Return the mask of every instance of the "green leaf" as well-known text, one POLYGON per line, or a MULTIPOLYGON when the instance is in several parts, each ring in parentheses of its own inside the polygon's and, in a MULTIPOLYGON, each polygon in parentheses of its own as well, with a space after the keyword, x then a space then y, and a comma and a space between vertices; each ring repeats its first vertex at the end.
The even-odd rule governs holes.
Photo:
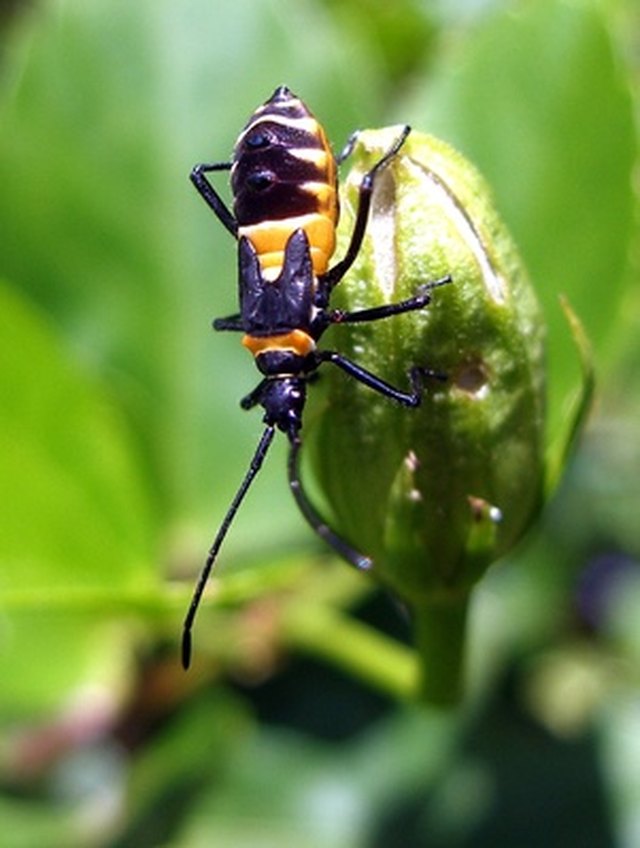
POLYGON ((375 723, 353 738, 327 745, 285 728, 250 736, 229 765, 224 786, 218 782, 205 785, 196 814, 181 835, 180 845, 198 846, 210 844, 212 832, 221 845, 273 848, 303 846, 311 848, 367 845, 395 802, 406 801, 406 792, 426 793, 442 779, 448 754, 458 741, 457 716, 407 710, 375 723))
POLYGON ((162 727, 133 763, 129 784, 129 824, 120 844, 164 844, 164 834, 174 831, 177 822, 184 818, 186 811, 190 812, 209 785, 219 788, 221 782, 233 768, 236 757, 243 757, 247 742, 257 732, 242 702, 220 691, 216 693, 209 692, 194 700, 162 727))
POLYGON ((0 818, 3 824, 5 848, 31 848, 35 845, 59 846, 64 845, 70 848, 79 848, 82 844, 78 830, 68 809, 58 809, 44 801, 34 803, 21 798, 3 797, 0 800, 0 818))
POLYGON ((40 699, 48 700, 78 675, 91 650, 90 623, 58 614, 47 616, 48 599, 53 594, 103 588, 115 593, 151 587, 157 575, 153 566, 152 545, 154 522, 126 426, 106 393, 72 362, 43 318, 12 290, 3 285, 0 291, 0 393, 4 400, 0 417, 0 453, 4 472, 0 476, 0 562, 0 607, 9 605, 12 614, 4 621, 0 673, 3 677, 2 700, 4 708, 27 702, 33 709, 40 699))

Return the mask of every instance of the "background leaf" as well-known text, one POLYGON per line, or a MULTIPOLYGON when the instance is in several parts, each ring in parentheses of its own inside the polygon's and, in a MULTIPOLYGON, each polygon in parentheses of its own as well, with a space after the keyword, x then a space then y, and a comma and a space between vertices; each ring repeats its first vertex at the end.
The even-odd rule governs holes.
POLYGON ((4 622, 4 649, 0 655, 0 668, 5 681, 12 684, 3 688, 2 709, 28 711, 57 702, 67 686, 84 678, 89 660, 98 646, 94 634, 101 620, 87 620, 85 602, 75 609, 57 615, 46 612, 52 596, 66 598, 84 590, 108 587, 113 592, 149 587, 157 577, 152 568, 154 517, 143 486, 139 463, 123 421, 103 388, 93 383, 66 355, 52 330, 31 305, 6 286, 0 287, 0 393, 3 397, 0 438, 3 472, 0 478, 2 561, 0 580, 0 603, 17 611, 4 622), (66 661, 52 663, 51 652, 66 661))

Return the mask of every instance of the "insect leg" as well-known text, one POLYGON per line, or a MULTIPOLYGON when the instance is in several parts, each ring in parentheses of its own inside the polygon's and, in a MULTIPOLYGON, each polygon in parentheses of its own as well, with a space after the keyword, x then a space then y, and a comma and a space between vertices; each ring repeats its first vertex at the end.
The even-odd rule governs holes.
POLYGON ((237 221, 234 216, 216 190, 206 177, 206 173, 216 171, 231 169, 233 163, 227 162, 210 164, 204 163, 195 166, 190 173, 190 179, 200 194, 221 222, 232 235, 237 238, 238 226, 237 221))
POLYGON ((360 134, 360 130, 356 130, 350 134, 350 135, 341 151, 336 158, 337 165, 340 165, 351 155, 360 134))
POLYGON ((182 665, 186 669, 190 666, 192 641, 191 634, 197 610, 220 548, 235 516, 253 480, 259 471, 272 441, 275 431, 274 426, 270 425, 265 428, 241 484, 236 493, 213 542, 195 588, 191 603, 184 621, 182 641, 182 665))
POLYGON ((418 287, 418 294, 407 300, 356 311, 330 310, 325 313, 327 323, 358 323, 374 321, 400 314, 421 309, 427 306, 432 301, 431 294, 432 289, 452 282, 452 276, 448 275, 442 278, 418 287))
POLYGON ((212 323, 213 329, 217 331, 242 331, 245 329, 243 324, 241 314, 235 314, 230 316, 215 319, 212 323))
POLYGON ((373 390, 408 407, 417 407, 421 404, 424 382, 424 378, 433 378, 443 381, 447 379, 445 374, 420 366, 413 366, 408 373, 411 388, 410 392, 404 391, 395 387, 376 375, 337 352, 324 350, 317 352, 316 356, 320 362, 331 362, 352 377, 373 390))
POLYGON ((249 410, 262 402, 263 394, 267 381, 263 379, 251 392, 241 399, 240 405, 243 410, 249 410))
POLYGON ((297 504, 304 517, 315 532, 351 565, 361 571, 366 571, 371 569, 373 565, 371 558, 359 552, 328 526, 310 502, 303 488, 299 472, 299 455, 302 442, 298 435, 290 437, 290 450, 288 464, 288 473, 290 489, 297 504))
POLYGON ((322 286, 329 291, 340 281, 356 259, 362 243, 366 229, 375 179, 379 171, 384 168, 399 151, 410 132, 410 126, 405 126, 395 141, 387 151, 364 176, 359 187, 359 197, 357 214, 350 242, 344 257, 321 277, 322 286))

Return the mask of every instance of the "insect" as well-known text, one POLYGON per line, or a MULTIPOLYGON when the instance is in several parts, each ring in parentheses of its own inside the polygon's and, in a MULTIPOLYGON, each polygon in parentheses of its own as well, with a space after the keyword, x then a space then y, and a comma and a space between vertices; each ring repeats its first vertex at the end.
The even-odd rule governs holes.
POLYGON ((308 382, 323 363, 331 363, 369 388, 410 408, 420 405, 425 377, 443 376, 418 365, 409 370, 410 391, 401 390, 336 351, 316 347, 325 330, 333 324, 370 322, 424 308, 431 302, 431 290, 450 281, 450 276, 419 286, 415 295, 407 300, 352 312, 329 308, 331 293, 357 258, 365 233, 376 177, 398 153, 411 129, 405 126, 385 154, 367 172, 360 183, 357 212, 351 238, 343 258, 329 267, 335 246, 338 217, 337 164, 350 154, 356 138, 355 133, 336 161, 324 131, 302 101, 282 85, 252 115, 237 139, 231 162, 196 165, 189 176, 201 196, 238 243, 239 313, 213 321, 214 330, 241 332, 243 345, 251 352, 262 377, 256 388, 240 401, 243 409, 262 406, 264 429, 247 470, 216 535, 199 578, 183 625, 182 664, 187 669, 191 658, 191 633, 198 606, 224 538, 250 486, 260 469, 277 429, 283 432, 289 440, 288 483, 301 512, 315 532, 356 568, 367 572, 372 566, 372 560, 355 549, 324 522, 304 492, 299 473, 302 419, 308 382), (233 202, 232 212, 206 176, 216 171, 229 171, 233 202))

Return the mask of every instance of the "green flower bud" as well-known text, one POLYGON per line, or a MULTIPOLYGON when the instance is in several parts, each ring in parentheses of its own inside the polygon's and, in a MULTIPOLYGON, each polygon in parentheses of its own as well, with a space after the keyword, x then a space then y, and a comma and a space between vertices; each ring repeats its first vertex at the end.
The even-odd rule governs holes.
MULTIPOLYGON (((464 616, 471 588, 490 564, 518 542, 540 509, 545 487, 543 325, 538 305, 513 242, 496 213, 487 186, 467 161, 443 142, 413 131, 397 156, 378 174, 365 242, 355 267, 337 288, 332 305, 352 310, 409 299, 421 285, 450 274, 453 282, 434 289, 428 308, 376 322, 334 327, 326 343, 398 387, 409 390, 408 371, 415 364, 446 374, 446 381, 426 378, 422 406, 410 410, 326 367, 324 404, 307 430, 314 468, 339 532, 375 561, 374 577, 412 608, 425 668, 424 690, 431 699, 445 701, 457 696, 464 616)), ((343 187, 341 235, 343 245, 352 229, 361 176, 388 150, 399 131, 393 128, 363 132, 354 151, 353 167, 343 187)))

